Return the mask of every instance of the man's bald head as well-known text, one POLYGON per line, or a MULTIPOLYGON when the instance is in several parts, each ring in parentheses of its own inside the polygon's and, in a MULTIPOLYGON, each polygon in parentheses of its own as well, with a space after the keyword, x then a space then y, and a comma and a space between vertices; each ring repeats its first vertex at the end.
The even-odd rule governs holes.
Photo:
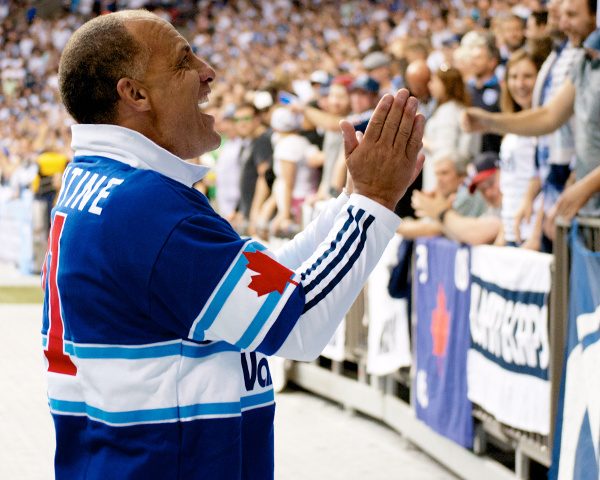
POLYGON ((419 59, 410 63, 407 68, 405 76, 406 84, 411 94, 418 99, 428 97, 429 95, 429 91, 427 85, 431 77, 431 72, 425 60, 419 59))
POLYGON ((62 100, 68 111, 78 123, 89 123, 94 124, 105 123, 112 124, 116 123, 116 105, 119 98, 117 91, 117 83, 122 78, 143 78, 149 55, 145 46, 136 40, 131 31, 132 24, 138 21, 156 21, 159 17, 146 11, 130 10, 97 17, 86 23, 75 32, 67 44, 62 54, 59 67, 59 87, 62 100))

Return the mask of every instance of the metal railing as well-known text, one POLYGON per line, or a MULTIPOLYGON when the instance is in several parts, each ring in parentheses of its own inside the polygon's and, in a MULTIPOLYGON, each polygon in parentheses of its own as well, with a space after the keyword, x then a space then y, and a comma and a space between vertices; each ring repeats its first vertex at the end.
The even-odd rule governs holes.
MULTIPOLYGON (((552 446, 562 373, 568 317, 570 257, 569 240, 569 233, 571 225, 559 220, 557 224, 557 232, 554 244, 554 265, 552 275, 552 287, 549 300, 549 328, 548 332, 551 351, 549 368, 550 388, 550 435, 545 435, 516 429, 497 421, 494 417, 479 406, 474 405, 473 416, 476 422, 474 450, 474 455, 485 456, 488 441, 501 445, 505 449, 514 452, 514 471, 511 478, 530 479, 530 461, 532 460, 546 467, 550 467, 552 446)), ((381 396, 369 396, 358 390, 351 390, 358 395, 366 395, 356 403, 362 405, 370 401, 379 405, 364 408, 352 407, 352 400, 345 398, 342 403, 358 410, 370 410, 374 416, 390 424, 395 423, 393 419, 388 420, 385 405, 386 397, 400 398, 399 385, 412 388, 412 376, 405 371, 375 379, 365 376, 361 379, 361 366, 366 365, 367 349, 368 319, 365 315, 367 298, 363 290, 346 318, 346 362, 356 363, 358 371, 358 383, 364 383, 381 391, 381 396)), ((593 251, 600 251, 600 219, 578 218, 578 226, 587 248, 593 251)), ((473 478, 467 470, 461 472, 447 464, 452 461, 440 457, 439 460, 464 478, 473 478)), ((311 390, 310 375, 305 372, 298 374, 304 388, 311 390)), ((315 387, 316 392, 336 399, 335 388, 326 389, 315 387)), ((334 375, 343 375, 342 366, 337 362, 334 375)), ((436 449, 427 451, 436 459, 436 449)), ((324 379, 321 375, 318 380, 322 384, 324 379)), ((402 431, 406 435, 411 438, 410 432, 402 431)), ((345 383, 344 390, 351 388, 345 383)), ((402 425, 403 421, 397 423, 402 425)))

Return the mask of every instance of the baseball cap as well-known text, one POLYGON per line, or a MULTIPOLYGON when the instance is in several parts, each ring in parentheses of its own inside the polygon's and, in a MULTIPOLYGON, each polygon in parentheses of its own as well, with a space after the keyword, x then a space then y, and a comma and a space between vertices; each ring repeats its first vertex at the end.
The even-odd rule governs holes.
POLYGON ((269 92, 265 91, 259 91, 255 93, 253 101, 255 107, 259 110, 263 110, 272 106, 273 104, 273 100, 272 96, 269 92))
POLYGON ((330 77, 328 73, 326 71, 322 70, 317 70, 310 75, 310 82, 313 83, 324 85, 328 85, 330 82, 330 77))
POLYGON ((363 68, 367 70, 372 70, 379 67, 386 66, 390 65, 391 61, 388 55, 381 51, 376 51, 371 53, 370 53, 363 58, 361 62, 363 68))
POLYGON ((276 109, 272 113, 270 123, 272 128, 277 131, 284 132, 289 132, 298 130, 300 127, 300 122, 298 116, 287 108, 281 107, 276 109))
POLYGON ((339 85, 343 86, 348 90, 353 83, 355 78, 351 75, 347 74, 344 75, 340 75, 336 77, 332 80, 331 85, 339 85))
POLYGON ((354 82, 350 85, 349 92, 358 89, 370 93, 378 93, 380 87, 378 82, 371 77, 367 75, 361 75, 356 78, 354 82))
POLYGON ((490 177, 495 172, 499 165, 499 157, 496 152, 489 151, 478 154, 472 163, 468 165, 467 170, 468 177, 469 191, 472 194, 475 190, 478 183, 490 177))

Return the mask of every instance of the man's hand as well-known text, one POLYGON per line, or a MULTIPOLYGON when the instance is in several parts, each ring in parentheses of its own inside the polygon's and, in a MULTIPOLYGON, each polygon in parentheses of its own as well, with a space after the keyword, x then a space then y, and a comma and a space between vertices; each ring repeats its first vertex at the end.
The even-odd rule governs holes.
POLYGON ((459 122, 461 129, 466 132, 478 132, 485 133, 489 131, 489 117, 490 113, 478 107, 471 107, 465 109, 460 113, 459 122))
POLYGON ((583 179, 565 188, 565 189, 558 198, 556 203, 549 210, 544 226, 544 230, 546 234, 550 239, 554 240, 556 230, 555 219, 560 216, 565 222, 570 222, 577 213, 588 201, 594 192, 590 192, 585 181, 585 177, 583 179))
POLYGON ((438 220, 440 214, 444 211, 452 207, 452 199, 444 197, 442 194, 436 191, 430 194, 414 190, 411 200, 411 205, 415 210, 415 215, 420 218, 424 218, 426 217, 438 220))
POLYGON ((362 139, 357 136, 352 125, 344 120, 340 122, 344 140, 346 162, 353 184, 353 192, 366 196, 392 210, 405 193, 408 187, 418 175, 423 165, 424 155, 420 154, 425 121, 423 115, 417 113, 417 100, 409 95, 407 89, 401 89, 394 98, 391 94, 384 95, 375 110, 362 139))

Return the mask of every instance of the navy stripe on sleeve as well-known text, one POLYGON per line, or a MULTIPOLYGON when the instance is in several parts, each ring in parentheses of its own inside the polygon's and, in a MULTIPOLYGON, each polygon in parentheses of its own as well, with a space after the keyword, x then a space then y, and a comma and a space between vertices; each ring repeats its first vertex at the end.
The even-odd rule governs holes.
POLYGON ((302 312, 305 302, 305 296, 302 284, 299 284, 288 300, 275 322, 271 327, 263 340, 259 345, 256 350, 267 355, 272 355, 279 350, 296 324, 298 319, 302 312))
POLYGON ((330 248, 327 249, 305 272, 301 274, 301 279, 305 280, 307 276, 317 269, 320 265, 330 254, 336 250, 336 247, 343 237, 343 236, 348 230, 354 220, 354 217, 352 213, 353 205, 348 208, 349 217, 346 222, 338 233, 335 238, 331 243, 330 248))
MULTIPOLYGON (((325 264, 323 269, 317 276, 304 286, 305 292, 307 294, 319 285, 319 284, 329 273, 333 269, 341 262, 357 238, 360 232, 360 227, 359 223, 365 212, 364 210, 360 209, 353 220, 356 225, 356 230, 350 234, 346 241, 337 252, 334 258, 329 263, 325 264)), ((315 271, 317 266, 316 262, 309 270, 315 271)), ((336 236, 336 246, 338 242, 336 236)), ((346 227, 344 231, 349 230, 346 227)), ((332 243, 332 247, 336 247, 332 243)))
POLYGON ((356 247, 355 251, 344 266, 332 280, 332 281, 323 288, 321 292, 305 305, 303 314, 305 313, 315 306, 332 290, 333 290, 345 275, 352 267, 360 255, 366 242, 366 238, 367 230, 374 220, 373 216, 369 215, 364 223, 364 229, 360 237, 360 240, 356 247))

